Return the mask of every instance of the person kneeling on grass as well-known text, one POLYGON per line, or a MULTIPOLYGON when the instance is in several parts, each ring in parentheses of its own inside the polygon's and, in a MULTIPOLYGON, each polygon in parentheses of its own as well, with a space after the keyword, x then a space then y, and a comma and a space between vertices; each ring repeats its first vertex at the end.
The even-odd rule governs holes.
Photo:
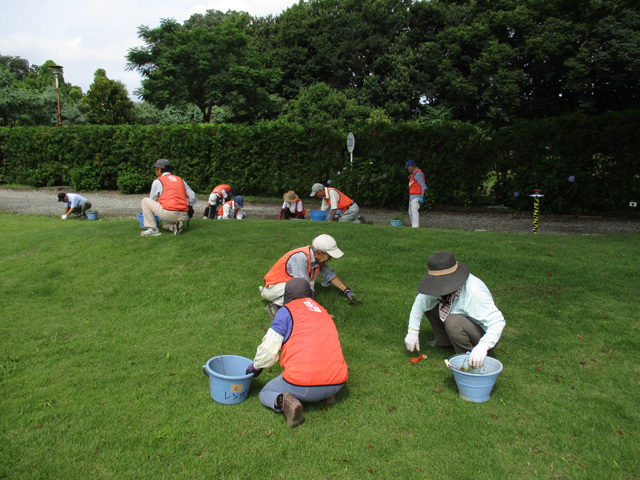
POLYGON ((323 401, 327 404, 335 404, 336 396, 348 378, 348 367, 344 359, 337 330, 331 315, 313 299, 313 294, 309 282, 301 278, 294 278, 285 285, 284 307, 279 309, 260 345, 257 350, 253 363, 247 368, 246 373, 258 376, 264 368, 269 368, 278 361, 278 353, 282 348, 281 365, 284 373, 269 381, 259 394, 262 405, 277 412, 283 412, 286 417, 288 426, 293 428, 304 422, 302 402, 309 403, 323 401))
POLYGON ((457 261, 451 252, 444 251, 433 254, 428 260, 428 274, 423 278, 418 287, 418 294, 415 299, 410 315, 408 332, 405 338, 405 343, 408 351, 420 350, 419 333, 422 316, 426 314, 432 327, 435 339, 426 343, 431 346, 444 347, 453 347, 456 353, 463 354, 470 351, 469 364, 473 368, 481 367, 489 350, 493 349, 498 342, 506 323, 502 313, 497 308, 490 292, 482 281, 470 273, 466 264, 457 261))
POLYGON ((67 219, 69 215, 74 215, 82 219, 87 218, 86 212, 93 206, 86 198, 78 194, 62 192, 58 194, 58 202, 64 202, 65 213, 61 216, 61 219, 67 219))
POLYGON ((171 163, 165 159, 158 159, 154 166, 156 178, 152 184, 149 198, 144 198, 141 203, 145 230, 141 232, 141 236, 155 236, 160 235, 155 219, 154 214, 158 216, 163 222, 162 228, 172 232, 176 235, 182 233, 182 226, 190 217, 190 213, 197 200, 194 192, 182 178, 171 174, 171 163))
POLYGON ((341 258, 344 254, 338 247, 334 238, 326 234, 322 234, 314 238, 311 245, 290 251, 280 258, 264 277, 264 286, 259 287, 261 297, 271 302, 265 307, 273 318, 283 304, 285 287, 288 281, 294 278, 302 278, 308 282, 313 292, 316 275, 320 273, 323 278, 321 285, 325 287, 332 285, 339 289, 354 306, 362 301, 338 278, 335 272, 328 264, 329 260, 333 258, 341 258))
POLYGON ((241 195, 237 195, 234 200, 228 201, 223 204, 219 209, 217 213, 217 219, 242 219, 246 217, 246 214, 241 211, 243 208, 244 203, 244 199, 241 195))

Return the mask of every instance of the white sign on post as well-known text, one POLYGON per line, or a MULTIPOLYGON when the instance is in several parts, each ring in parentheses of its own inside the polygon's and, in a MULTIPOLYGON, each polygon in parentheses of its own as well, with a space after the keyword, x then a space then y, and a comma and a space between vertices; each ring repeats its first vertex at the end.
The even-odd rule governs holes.
POLYGON ((347 147, 348 151, 350 154, 350 162, 352 168, 353 158, 353 152, 355 145, 355 138, 353 133, 349 132, 347 136, 347 147))
POLYGON ((354 149, 355 145, 355 138, 353 133, 351 131, 347 136, 347 148, 349 153, 352 153, 354 149))

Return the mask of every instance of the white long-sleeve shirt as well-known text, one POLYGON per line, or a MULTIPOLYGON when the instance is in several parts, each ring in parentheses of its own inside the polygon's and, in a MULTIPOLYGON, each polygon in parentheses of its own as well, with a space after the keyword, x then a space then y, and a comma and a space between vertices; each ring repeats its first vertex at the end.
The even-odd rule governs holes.
MULTIPOLYGON (((481 339, 489 348, 493 348, 497 343, 506 324, 503 314, 496 307, 492 296, 485 284, 471 273, 467 280, 460 290, 460 296, 452 303, 450 314, 461 314, 482 328, 485 333, 481 339)), ((439 305, 439 297, 419 293, 416 297, 409 317, 409 330, 419 331, 422 319, 426 312, 439 305)))

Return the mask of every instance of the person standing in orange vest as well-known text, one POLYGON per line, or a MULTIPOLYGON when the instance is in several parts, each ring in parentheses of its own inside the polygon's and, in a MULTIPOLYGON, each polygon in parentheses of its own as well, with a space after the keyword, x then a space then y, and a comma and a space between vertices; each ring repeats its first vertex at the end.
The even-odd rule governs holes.
POLYGON ((321 285, 325 287, 332 285, 341 290, 352 304, 359 304, 360 300, 337 276, 335 272, 327 263, 331 258, 341 258, 344 254, 337 246, 335 239, 329 235, 322 234, 312 240, 312 245, 290 251, 280 258, 264 277, 265 286, 260 286, 260 293, 262 297, 270 302, 266 308, 273 318, 279 308, 283 305, 285 285, 293 278, 303 278, 310 286, 312 290, 316 276, 319 272, 323 278, 321 285))
POLYGON ((141 203, 145 230, 141 232, 141 236, 156 236, 160 235, 154 215, 158 216, 163 222, 162 228, 176 234, 181 234, 183 224, 189 217, 189 211, 197 201, 195 194, 186 182, 181 178, 171 174, 171 163, 165 159, 158 159, 154 166, 156 178, 152 184, 149 198, 144 198, 141 203))
POLYGON ((424 194, 427 189, 424 173, 417 166, 414 160, 410 160, 406 162, 406 168, 410 173, 409 180, 409 206, 408 211, 412 228, 419 228, 419 208, 424 202, 424 194))
POLYGON ((215 219, 218 208, 225 202, 232 197, 232 189, 229 185, 225 184, 220 184, 215 187, 212 191, 209 198, 208 203, 204 211, 204 219, 215 219))
POLYGON ((302 278, 294 278, 286 283, 284 294, 284 307, 279 309, 260 345, 257 350, 254 360, 246 370, 247 374, 259 375, 264 368, 269 368, 277 362, 282 348, 280 362, 283 369, 282 374, 271 380, 264 386, 259 395, 262 405, 275 411, 285 413, 288 427, 296 427, 304 422, 302 402, 309 403, 323 401, 329 405, 335 403, 337 393, 341 390, 348 378, 348 367, 343 356, 338 333, 332 317, 326 310, 313 299, 313 292, 308 281, 302 278))
POLYGON ((338 209, 342 212, 339 218, 340 222, 366 223, 359 214, 359 207, 357 203, 335 188, 327 187, 320 183, 317 183, 312 186, 310 197, 322 198, 321 210, 325 211, 329 209, 330 213, 325 217, 327 221, 332 221, 338 209))

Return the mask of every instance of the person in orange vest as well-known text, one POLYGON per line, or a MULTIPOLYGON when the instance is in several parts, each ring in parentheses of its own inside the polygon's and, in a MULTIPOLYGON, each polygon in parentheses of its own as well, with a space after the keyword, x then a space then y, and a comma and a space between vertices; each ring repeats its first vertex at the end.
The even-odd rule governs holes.
POLYGON ((302 278, 294 278, 286 283, 284 294, 284 307, 279 309, 260 345, 257 350, 254 360, 246 370, 247 374, 259 375, 264 368, 269 368, 278 361, 280 349, 282 352, 280 362, 283 369, 282 374, 268 382, 262 389, 259 395, 262 405, 286 416, 288 427, 296 427, 304 422, 302 402, 309 403, 323 401, 329 405, 335 403, 337 393, 341 390, 348 378, 348 367, 343 356, 338 333, 332 317, 325 309, 313 299, 313 292, 308 281, 302 278))
POLYGON ((414 160, 407 160, 405 169, 410 172, 409 181, 409 206, 408 211, 412 228, 419 228, 419 208, 424 202, 424 194, 427 189, 424 173, 417 166, 414 160))
POLYGON ((243 206, 244 200, 242 196, 238 195, 234 200, 228 201, 223 204, 219 209, 217 213, 217 219, 241 219, 245 218, 245 214, 241 212, 243 206))
POLYGON ((197 200, 194 192, 182 178, 171 174, 171 163, 165 159, 158 159, 154 166, 156 177, 152 184, 149 198, 144 198, 141 203, 145 230, 141 232, 141 236, 156 236, 160 235, 154 215, 158 216, 163 222, 162 228, 172 232, 177 235, 182 233, 182 227, 185 221, 189 219, 189 214, 197 200))
POLYGON ((227 199, 232 197, 232 189, 229 185, 225 184, 222 184, 215 186, 211 193, 206 207, 204 211, 204 219, 212 219, 216 218, 216 213, 220 205, 227 201, 227 199))
POLYGON ((300 219, 305 219, 306 211, 302 202, 294 191, 290 190, 282 196, 284 201, 280 212, 278 218, 278 220, 284 219, 287 220, 291 218, 300 219))
POLYGON ((317 183, 312 186, 310 197, 322 198, 321 210, 325 211, 329 209, 330 213, 325 217, 327 221, 332 221, 338 209, 342 212, 338 220, 342 222, 367 223, 371 223, 364 220, 359 214, 359 207, 357 203, 338 190, 332 187, 324 187, 322 183, 317 183))
POLYGON ((266 308, 273 318, 283 304, 285 287, 290 278, 303 278, 313 289, 315 278, 319 272, 323 279, 321 285, 325 287, 332 285, 341 290, 352 304, 359 304, 360 300, 337 276, 335 272, 327 263, 331 258, 341 258, 344 254, 337 246, 335 239, 329 235, 323 234, 313 239, 313 244, 290 251, 280 258, 264 277, 265 286, 260 286, 260 293, 262 297, 270 302, 266 308))

